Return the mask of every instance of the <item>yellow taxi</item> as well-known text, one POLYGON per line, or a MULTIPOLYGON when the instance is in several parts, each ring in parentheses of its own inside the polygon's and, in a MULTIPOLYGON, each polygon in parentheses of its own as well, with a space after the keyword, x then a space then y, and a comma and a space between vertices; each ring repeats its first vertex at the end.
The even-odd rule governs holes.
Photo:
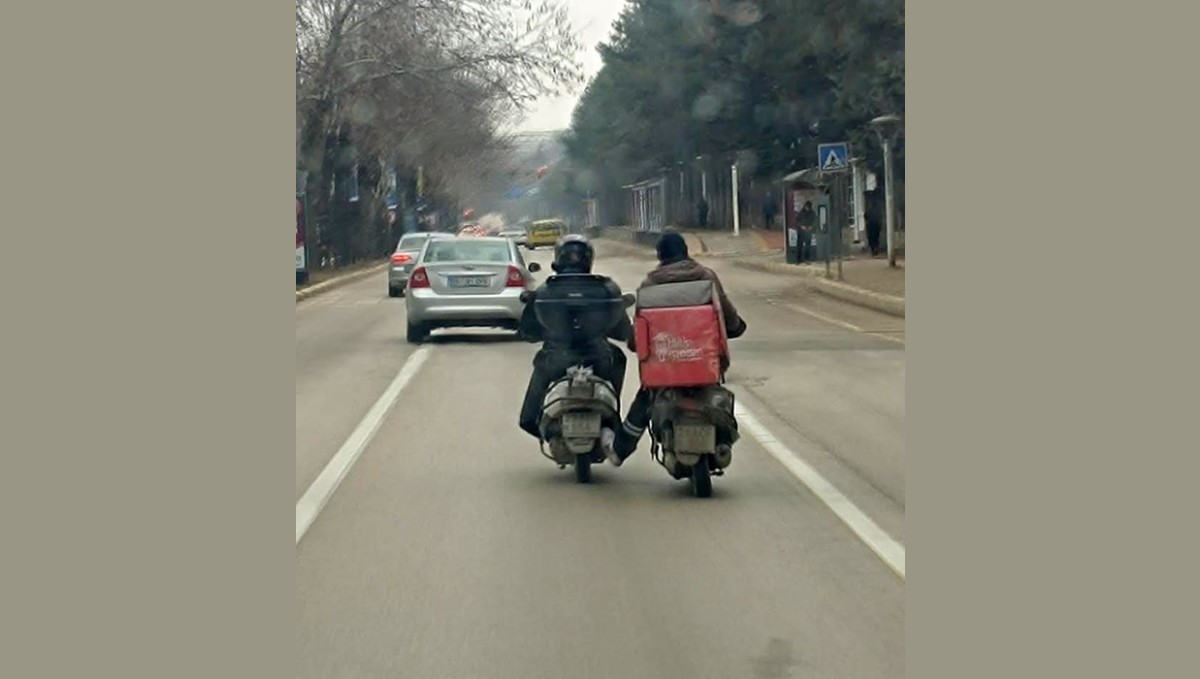
POLYGON ((533 222, 529 227, 525 245, 530 250, 543 246, 552 247, 556 245, 558 240, 568 232, 565 222, 559 219, 547 219, 533 222))

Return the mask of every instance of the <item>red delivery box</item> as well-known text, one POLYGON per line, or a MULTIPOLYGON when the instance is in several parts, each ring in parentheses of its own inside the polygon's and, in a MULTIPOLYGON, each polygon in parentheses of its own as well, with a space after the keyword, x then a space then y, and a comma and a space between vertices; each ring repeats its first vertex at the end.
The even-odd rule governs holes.
POLYGON ((707 280, 656 285, 639 290, 635 322, 635 339, 642 385, 648 388, 694 387, 720 383, 722 359, 727 355, 727 336, 714 284, 707 280))

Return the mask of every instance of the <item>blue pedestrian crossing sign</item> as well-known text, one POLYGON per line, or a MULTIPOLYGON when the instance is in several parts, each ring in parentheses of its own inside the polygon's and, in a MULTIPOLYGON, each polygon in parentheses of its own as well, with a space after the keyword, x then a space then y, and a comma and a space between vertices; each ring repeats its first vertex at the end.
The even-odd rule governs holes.
POLYGON ((821 172, 835 172, 847 170, 849 166, 849 145, 846 141, 837 143, 823 144, 818 145, 818 167, 821 172))

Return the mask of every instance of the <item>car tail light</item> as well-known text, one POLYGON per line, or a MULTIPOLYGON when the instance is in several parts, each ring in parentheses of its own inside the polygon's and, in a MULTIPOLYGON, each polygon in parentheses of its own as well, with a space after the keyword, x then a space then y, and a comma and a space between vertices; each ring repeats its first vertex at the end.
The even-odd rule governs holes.
POLYGON ((405 253, 397 253, 392 255, 391 259, 392 263, 397 264, 404 264, 408 263, 412 261, 412 257, 405 253))
POLYGON ((426 270, 423 266, 413 271, 410 277, 408 284, 408 288, 426 288, 430 287, 430 281, 426 270))
POLYGON ((525 287, 525 279, 523 274, 520 269, 515 266, 509 266, 506 281, 506 287, 525 287))

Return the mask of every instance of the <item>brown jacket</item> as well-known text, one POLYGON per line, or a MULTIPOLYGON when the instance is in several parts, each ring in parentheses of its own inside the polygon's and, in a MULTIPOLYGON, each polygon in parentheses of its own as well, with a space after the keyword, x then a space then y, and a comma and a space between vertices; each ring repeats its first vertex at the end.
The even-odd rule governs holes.
POLYGON ((663 264, 651 271, 638 289, 660 284, 701 280, 710 280, 714 282, 725 321, 726 331, 730 338, 736 338, 742 335, 746 329, 745 323, 726 294, 716 273, 692 259, 688 258, 668 264, 663 264))

